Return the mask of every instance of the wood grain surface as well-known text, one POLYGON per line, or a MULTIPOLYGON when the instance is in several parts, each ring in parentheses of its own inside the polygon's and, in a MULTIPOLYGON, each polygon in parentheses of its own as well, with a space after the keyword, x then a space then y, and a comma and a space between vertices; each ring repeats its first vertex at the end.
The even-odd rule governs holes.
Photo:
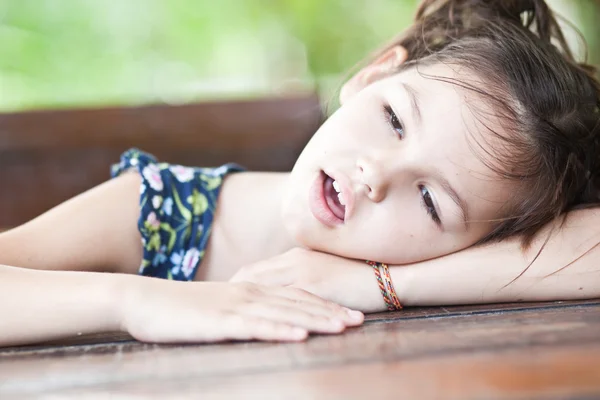
POLYGON ((581 301, 436 308, 417 308, 395 313, 376 314, 369 317, 365 325, 338 336, 313 336, 307 342, 290 344, 249 342, 206 345, 155 345, 136 342, 121 334, 106 334, 71 339, 44 345, 11 348, 0 351, 0 399, 42 395, 63 398, 107 397, 111 396, 163 398, 168 397, 191 398, 321 399, 412 398, 494 399, 498 398, 523 399, 576 399, 600 396, 600 301, 581 301))

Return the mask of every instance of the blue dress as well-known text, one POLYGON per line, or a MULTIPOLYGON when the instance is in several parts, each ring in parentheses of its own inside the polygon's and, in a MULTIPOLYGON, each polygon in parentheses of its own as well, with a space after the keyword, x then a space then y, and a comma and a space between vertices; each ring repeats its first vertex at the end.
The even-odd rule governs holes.
POLYGON ((139 271, 141 275, 175 280, 188 281, 193 279, 205 253, 205 248, 209 237, 218 196, 225 176, 229 173, 244 170, 236 164, 227 164, 217 168, 194 168, 158 162, 153 156, 136 149, 130 149, 121 156, 120 163, 112 166, 111 177, 116 177, 125 172, 136 169, 142 179, 140 190, 140 205, 141 211, 137 226, 142 236, 143 258, 139 271))

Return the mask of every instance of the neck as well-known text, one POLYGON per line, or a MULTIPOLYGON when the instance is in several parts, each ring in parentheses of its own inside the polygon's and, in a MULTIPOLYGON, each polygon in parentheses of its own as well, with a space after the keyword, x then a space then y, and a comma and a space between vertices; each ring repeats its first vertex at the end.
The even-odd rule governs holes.
POLYGON ((245 172, 230 175, 226 178, 219 196, 210 238, 206 250, 206 254, 196 276, 196 280, 215 281, 227 280, 241 267, 282 253, 297 245, 284 228, 281 213, 282 194, 288 179, 289 173, 273 173, 245 172))

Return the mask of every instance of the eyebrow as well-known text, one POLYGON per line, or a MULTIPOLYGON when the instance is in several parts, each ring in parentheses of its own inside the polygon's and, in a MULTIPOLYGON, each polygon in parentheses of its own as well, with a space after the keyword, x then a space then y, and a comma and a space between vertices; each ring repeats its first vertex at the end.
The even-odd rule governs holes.
POLYGON ((420 100, 418 91, 412 86, 406 83, 401 83, 401 85, 408 94, 411 102, 413 114, 413 118, 420 124, 422 123, 422 118, 420 104, 420 100))
POLYGON ((442 187, 453 201, 459 207, 463 221, 465 225, 465 229, 468 230, 469 226, 468 221, 468 205, 459 195, 450 184, 448 180, 438 171, 435 175, 437 179, 442 187))

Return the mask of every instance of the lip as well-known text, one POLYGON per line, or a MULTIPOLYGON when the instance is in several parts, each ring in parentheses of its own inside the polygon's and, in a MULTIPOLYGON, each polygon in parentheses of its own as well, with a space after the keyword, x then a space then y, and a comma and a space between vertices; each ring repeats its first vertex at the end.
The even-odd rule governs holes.
POLYGON ((345 204, 345 208, 344 221, 348 221, 352 213, 354 205, 354 193, 351 186, 350 181, 344 174, 334 171, 327 170, 322 172, 337 182, 341 190, 342 195, 344 199, 345 204))
MULTIPOLYGON (((326 178, 326 172, 320 171, 309 192, 309 207, 313 216, 323 224, 332 228, 344 223, 344 221, 336 216, 329 207, 325 198, 324 185, 326 178)), ((347 208, 346 213, 347 215, 347 208)))

